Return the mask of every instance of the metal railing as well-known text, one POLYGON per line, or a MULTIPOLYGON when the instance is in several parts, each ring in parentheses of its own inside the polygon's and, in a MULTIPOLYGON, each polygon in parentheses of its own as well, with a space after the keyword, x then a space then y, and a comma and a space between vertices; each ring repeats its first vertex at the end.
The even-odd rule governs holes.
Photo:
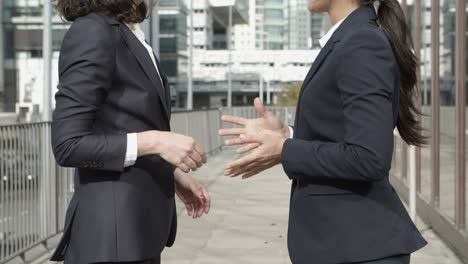
MULTIPOLYGON (((0 263, 5 263, 18 257, 24 260, 29 250, 41 244, 45 247, 55 246, 46 242, 62 232, 66 209, 73 192, 73 186, 72 181, 73 169, 57 167, 53 157, 50 144, 50 123, 29 123, 31 124, 0 125, 0 263)), ((220 122, 222 114, 227 114, 253 118, 258 116, 255 110, 251 107, 236 107, 229 109, 173 113, 171 125, 173 131, 194 137, 205 149, 209 153, 213 153, 222 148, 222 141, 218 134, 219 128, 231 126, 220 122)), ((439 234, 444 233, 444 238, 455 248, 461 248, 468 243, 466 232, 456 228, 455 224, 447 219, 437 204, 433 204, 422 197, 419 190, 417 201, 419 215, 431 225, 439 234)), ((402 147, 400 138, 396 136, 396 145, 392 167, 392 182, 405 200, 408 196, 408 190, 406 177, 408 157, 407 150, 402 147)), ((269 109, 287 124, 294 124, 295 108, 274 107, 269 109)))
MULTIPOLYGON (((42 244, 47 247, 47 241, 61 232, 63 228, 66 209, 73 193, 73 169, 57 167, 52 153, 50 140, 51 123, 37 123, 9 125, 0 126, 0 263, 5 263, 17 257, 25 259, 26 252, 35 247, 42 244)), ((256 116, 255 110, 250 107, 241 107, 239 108, 173 113, 171 123, 172 130, 178 133, 192 136, 203 146, 207 153, 212 153, 222 148, 222 142, 218 134, 219 128, 227 126, 220 123, 222 114, 232 114, 251 118, 256 116)), ((286 108, 270 108, 274 113, 287 123, 293 124, 294 110, 286 108)))

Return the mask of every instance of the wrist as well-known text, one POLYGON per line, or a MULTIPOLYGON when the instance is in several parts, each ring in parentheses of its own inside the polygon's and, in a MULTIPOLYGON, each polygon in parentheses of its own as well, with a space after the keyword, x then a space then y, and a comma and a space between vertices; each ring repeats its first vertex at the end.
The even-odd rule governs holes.
POLYGON ((161 153, 160 149, 161 147, 161 140, 160 140, 162 132, 154 130, 150 131, 148 131, 142 132, 137 134, 138 150, 138 156, 152 155, 161 153))
POLYGON ((281 160, 282 153, 283 151, 283 147, 285 143, 288 139, 290 137, 286 138, 285 138, 278 141, 277 145, 277 149, 276 154, 277 152, 278 162, 282 161, 281 160))
POLYGON ((179 185, 182 184, 187 177, 191 177, 186 173, 185 173, 179 169, 176 169, 174 172, 174 178, 175 184, 179 185))
POLYGON ((288 126, 284 126, 282 129, 282 135, 285 139, 290 138, 290 127, 288 126))

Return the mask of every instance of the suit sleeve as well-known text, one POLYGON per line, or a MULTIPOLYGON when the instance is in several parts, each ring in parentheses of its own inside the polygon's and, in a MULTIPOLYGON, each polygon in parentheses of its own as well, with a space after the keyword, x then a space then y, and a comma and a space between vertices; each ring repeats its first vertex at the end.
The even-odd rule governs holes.
POLYGON ((341 95, 342 105, 332 107, 342 107, 345 124, 344 140, 340 142, 309 141, 298 139, 288 139, 283 146, 282 163, 285 171, 290 178, 303 178, 307 179, 324 178, 338 180, 375 181, 383 179, 390 169, 393 149, 393 122, 392 99, 396 75, 396 63, 390 46, 385 38, 375 32, 362 30, 361 32, 355 33, 346 40, 342 40, 340 53, 338 53, 340 59, 335 78, 341 95))
POLYGON ((56 102, 56 109, 53 114, 52 131, 52 146, 55 157, 58 164, 65 167, 86 168, 119 172, 123 171, 126 151, 126 133, 98 133, 93 130, 93 126, 96 121, 96 117, 107 96, 109 89, 111 89, 115 63, 115 51, 113 35, 109 25, 95 17, 88 16, 79 19, 74 22, 63 40, 59 63, 59 80, 58 91, 55 96, 56 102))

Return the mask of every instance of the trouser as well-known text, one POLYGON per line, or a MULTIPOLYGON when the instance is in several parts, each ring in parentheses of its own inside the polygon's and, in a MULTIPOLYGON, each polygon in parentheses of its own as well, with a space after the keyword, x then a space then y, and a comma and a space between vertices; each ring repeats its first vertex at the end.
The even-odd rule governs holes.
POLYGON ((159 264, 161 263, 160 256, 157 256, 159 257, 149 260, 140 261, 130 262, 107 262, 91 263, 94 264, 159 264))
POLYGON ((370 261, 360 262, 355 264, 410 264, 410 255, 398 255, 400 256, 395 256, 381 259, 370 261))

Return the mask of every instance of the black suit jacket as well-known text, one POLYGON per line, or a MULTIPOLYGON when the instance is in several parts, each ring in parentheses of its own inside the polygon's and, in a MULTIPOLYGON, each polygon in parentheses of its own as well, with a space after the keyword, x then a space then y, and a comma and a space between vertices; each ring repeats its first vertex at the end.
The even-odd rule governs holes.
POLYGON ((292 262, 301 264, 348 263, 377 259, 400 254, 409 254, 424 246, 426 243, 409 217, 397 194, 389 183, 389 176, 393 147, 393 131, 398 121, 399 69, 389 41, 376 22, 376 15, 372 7, 362 7, 346 18, 319 54, 305 80, 299 98, 294 135, 294 139, 290 139, 285 142, 282 155, 282 162, 285 172, 293 181, 290 210, 288 245, 292 262))
POLYGON ((175 168, 157 155, 138 158, 134 166, 124 168, 127 133, 153 130, 170 131, 170 96, 167 80, 159 66, 163 84, 147 51, 130 30, 111 16, 104 13, 92 13, 76 20, 71 26, 63 41, 59 62, 59 83, 52 128, 52 146, 57 162, 62 166, 75 168, 75 192, 66 215, 64 235, 51 260, 61 260, 65 257, 68 263, 120 262, 149 259, 159 255, 165 245, 171 245, 175 239, 176 221, 173 172, 175 168))

